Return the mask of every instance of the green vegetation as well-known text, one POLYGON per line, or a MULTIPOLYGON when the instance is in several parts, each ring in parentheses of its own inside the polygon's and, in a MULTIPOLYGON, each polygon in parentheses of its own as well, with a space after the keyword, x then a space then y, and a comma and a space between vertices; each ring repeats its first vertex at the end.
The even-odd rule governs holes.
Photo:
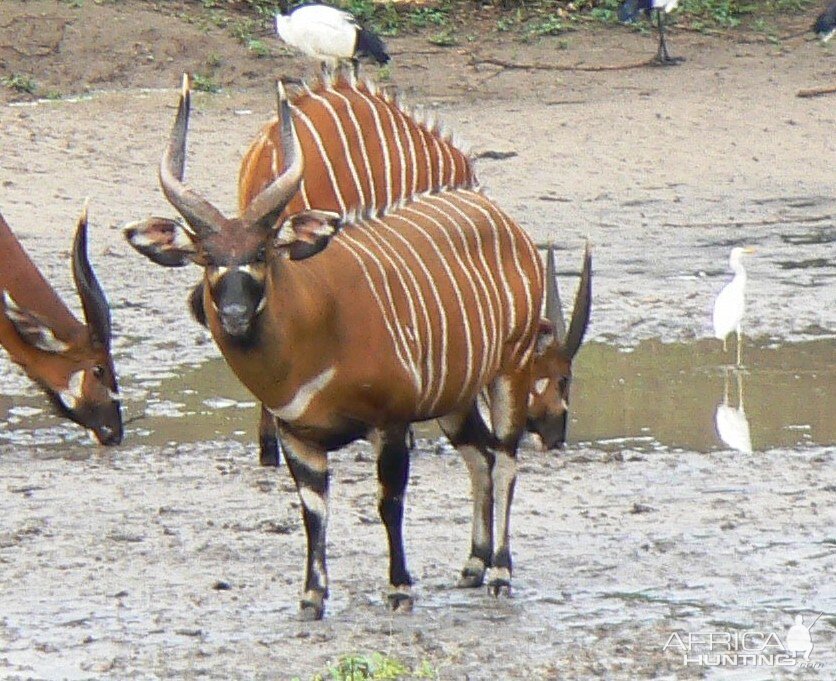
POLYGON ((9 89, 21 93, 34 94, 37 90, 37 86, 34 80, 29 76, 22 74, 15 74, 13 73, 0 79, 0 84, 9 89))
MULTIPOLYGON (((443 47, 458 45, 462 39, 457 35, 464 21, 475 17, 492 19, 495 31, 515 35, 523 42, 564 34, 588 22, 616 23, 619 0, 438 0, 423 4, 377 0, 325 0, 353 13, 362 24, 385 36, 426 33, 428 42, 443 47)), ((774 20, 777 14, 807 10, 819 0, 681 0, 679 8, 670 16, 669 21, 695 30, 712 31, 743 27, 764 34, 770 39, 778 40, 774 20)), ((280 0, 198 0, 208 12, 200 21, 227 29, 257 57, 269 56, 272 47, 269 37, 273 30, 273 16, 281 10, 280 0)), ((308 0, 289 0, 292 8, 308 0)), ((638 30, 650 30, 646 22, 639 22, 638 30)), ((61 0, 65 2, 78 2, 82 0, 61 0)))
MULTIPOLYGON (((438 674, 426 660, 414 669, 396 659, 379 653, 373 653, 369 655, 352 654, 341 657, 336 664, 329 665, 325 672, 315 675, 312 681, 394 681, 411 679, 428 679, 435 680, 439 678, 438 674)), ((298 677, 293 681, 300 681, 298 677)))
POLYGON ((458 40, 452 28, 446 28, 432 35, 427 40, 432 44, 443 47, 450 47, 458 44, 458 40))
POLYGON ((216 93, 222 90, 220 86, 211 75, 205 75, 198 72, 192 75, 192 87, 194 90, 212 93, 216 93))

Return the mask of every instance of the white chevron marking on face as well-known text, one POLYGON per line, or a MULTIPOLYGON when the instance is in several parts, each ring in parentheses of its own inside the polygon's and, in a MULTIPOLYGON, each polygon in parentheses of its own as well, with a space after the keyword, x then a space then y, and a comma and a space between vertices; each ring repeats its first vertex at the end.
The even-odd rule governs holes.
POLYGON ((80 370, 70 375, 67 389, 58 393, 59 398, 66 408, 70 410, 75 410, 79 401, 82 399, 82 392, 84 375, 84 371, 80 370))

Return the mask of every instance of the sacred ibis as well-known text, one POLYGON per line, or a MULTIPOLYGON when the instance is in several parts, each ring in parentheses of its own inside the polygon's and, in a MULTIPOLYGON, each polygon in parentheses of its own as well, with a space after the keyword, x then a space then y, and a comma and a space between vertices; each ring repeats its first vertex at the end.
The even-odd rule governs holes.
POLYGON ((359 25, 355 17, 348 12, 324 4, 315 4, 298 7, 287 15, 281 14, 276 15, 276 30, 281 40, 307 55, 320 60, 324 73, 335 69, 341 61, 350 61, 356 76, 360 57, 366 57, 382 65, 386 64, 390 59, 383 42, 377 35, 359 25))
POLYGON ((836 34, 836 0, 832 0, 824 11, 818 17, 814 26, 814 31, 823 42, 826 42, 836 34))
POLYGON ((669 55, 667 48, 665 36, 665 15, 675 9, 679 0, 625 0, 618 8, 617 17, 623 23, 631 23, 635 21, 642 10, 650 17, 656 12, 659 37, 659 45, 653 63, 666 66, 676 64, 684 59, 680 57, 674 58, 669 55))
POLYGON ((745 308, 745 289, 747 278, 747 274, 742 262, 743 255, 755 252, 750 248, 736 247, 731 250, 729 258, 729 265, 734 275, 733 279, 720 292, 715 301, 713 311, 713 322, 715 337, 723 341, 723 349, 726 350, 726 340, 729 334, 736 330, 737 338, 737 365, 740 366, 742 357, 741 340, 742 336, 741 323, 745 308))

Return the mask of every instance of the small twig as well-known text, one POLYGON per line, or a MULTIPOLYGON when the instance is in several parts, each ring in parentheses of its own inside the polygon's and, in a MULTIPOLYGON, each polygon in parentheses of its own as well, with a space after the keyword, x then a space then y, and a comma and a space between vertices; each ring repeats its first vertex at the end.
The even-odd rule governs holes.
POLYGON ((796 96, 802 98, 809 98, 836 93, 836 86, 830 86, 826 87, 805 89, 798 91, 796 96))
POLYGON ((795 217, 789 216, 781 218, 770 218, 759 220, 739 220, 716 222, 674 223, 668 222, 662 223, 661 227, 674 228, 712 228, 766 226, 796 223, 815 223, 829 220, 833 217, 830 215, 818 215, 820 216, 795 217))
POLYGON ((490 57, 483 58, 472 55, 467 65, 474 67, 481 65, 491 65, 510 70, 535 70, 558 71, 573 71, 594 72, 623 70, 646 67, 652 64, 652 60, 644 60, 639 62, 615 65, 585 66, 579 65, 541 64, 527 63, 518 63, 490 57))

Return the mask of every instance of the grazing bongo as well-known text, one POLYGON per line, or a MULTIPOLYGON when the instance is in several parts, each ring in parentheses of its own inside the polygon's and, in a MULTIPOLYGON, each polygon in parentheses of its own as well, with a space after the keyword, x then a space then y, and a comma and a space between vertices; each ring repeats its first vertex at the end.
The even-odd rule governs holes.
MULTIPOLYGON (((349 219, 325 211, 305 210, 288 216, 277 230, 275 221, 301 187, 304 159, 282 88, 279 103, 285 170, 235 218, 228 218, 184 182, 185 149, 190 100, 187 78, 160 171, 162 190, 189 226, 173 242, 194 244, 190 259, 204 267, 203 307, 210 330, 232 370, 277 418, 289 468, 299 490, 308 542, 308 557, 302 608, 304 617, 321 618, 328 589, 325 549, 329 475, 326 453, 363 437, 375 443, 380 489, 378 507, 390 545, 390 603, 394 609, 410 609, 412 599, 402 540, 403 502, 410 464, 406 435, 411 422, 438 418, 444 431, 463 456, 472 480, 474 507, 471 550, 459 584, 472 587, 483 584, 489 568, 488 585, 493 594, 508 591, 511 582, 510 511, 516 475, 516 447, 526 423, 532 361, 538 336, 543 292, 543 268, 534 246, 522 229, 481 193, 467 189, 431 191, 381 213, 349 219), (478 394, 488 390, 493 429, 486 428, 475 405, 478 394)), ((153 245, 146 240, 144 250, 153 256, 153 245)))
POLYGON ((0 342, 13 360, 41 387, 61 414, 91 431, 102 445, 112 445, 121 442, 123 430, 117 384, 110 350, 111 328, 109 307, 87 257, 87 209, 86 204, 79 220, 72 251, 72 271, 87 324, 79 322, 30 259, 0 214, 0 342))
POLYGON ((538 435, 544 449, 562 448, 566 441, 570 390, 572 375, 572 363, 582 343, 590 317, 592 263, 591 248, 587 242, 580 280, 568 329, 564 317, 556 278, 554 248, 550 246, 547 252, 546 297, 546 321, 541 323, 541 333, 534 361, 531 392, 529 398, 527 430, 538 435))

